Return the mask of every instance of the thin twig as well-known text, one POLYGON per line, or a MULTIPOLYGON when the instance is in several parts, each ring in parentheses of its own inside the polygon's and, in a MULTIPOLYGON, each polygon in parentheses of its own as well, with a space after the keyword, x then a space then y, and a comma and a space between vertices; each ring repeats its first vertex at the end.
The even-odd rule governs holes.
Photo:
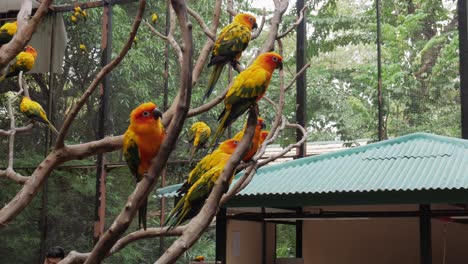
POLYGON ((267 9, 263 8, 262 16, 262 20, 259 27, 253 32, 251 40, 253 40, 257 39, 263 30, 266 19, 266 10, 267 9))
MULTIPOLYGON (((120 63, 126 55, 132 46, 140 24, 142 19, 142 13, 139 12, 135 18, 129 37, 127 41, 118 55, 110 63, 103 67, 86 90, 81 97, 75 104, 73 108, 70 113, 66 116, 62 126, 60 130, 56 140, 55 149, 62 148, 64 145, 64 140, 67 133, 72 123, 78 114, 78 113, 87 101, 96 88, 100 83, 102 79, 120 63)), ((144 5, 146 5, 146 1, 140 0, 140 6, 139 11, 144 10, 144 5), (143 5, 143 8, 140 7, 143 5)))
POLYGON ((144 22, 147 27, 156 35, 164 40, 169 42, 173 48, 176 53, 180 64, 182 63, 182 52, 181 48, 171 33, 171 30, 168 35, 169 36, 165 36, 161 33, 156 30, 149 22, 145 20, 144 22))
POLYGON ((304 17, 304 15, 305 11, 307 7, 306 5, 301 9, 300 14, 298 18, 295 23, 284 32, 279 34, 277 37, 277 39, 280 39, 284 37, 288 34, 295 28, 300 24, 304 17))
POLYGON ((302 67, 300 71, 296 73, 296 75, 294 76, 286 87, 285 90, 288 91, 293 85, 298 77, 299 77, 303 74, 305 73, 306 69, 310 67, 311 66, 311 62, 308 63, 302 67))
POLYGON ((217 40, 216 39, 216 34, 211 31, 206 24, 203 19, 198 13, 191 9, 192 8, 187 7, 187 10, 190 15, 195 18, 195 19, 198 23, 202 29, 205 34, 213 41, 217 40))

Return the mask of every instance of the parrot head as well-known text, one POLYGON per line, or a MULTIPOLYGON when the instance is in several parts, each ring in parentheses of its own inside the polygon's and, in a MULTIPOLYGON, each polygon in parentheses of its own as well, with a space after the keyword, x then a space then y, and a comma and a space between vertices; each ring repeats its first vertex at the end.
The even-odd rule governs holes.
POLYGON ((31 54, 35 58, 37 57, 37 53, 35 49, 31 46, 27 46, 24 48, 24 52, 31 54))
POLYGON ((157 105, 151 102, 147 102, 142 104, 133 110, 130 115, 130 122, 132 127, 137 131, 144 133, 145 131, 150 132, 154 131, 153 129, 155 125, 160 125, 161 120, 162 116, 162 112, 157 108, 157 105))
POLYGON ((273 52, 269 52, 261 54, 257 57, 257 58, 255 62, 261 64, 264 68, 269 70, 272 71, 275 69, 282 69, 283 67, 282 56, 277 53, 273 52))
POLYGON ((234 21, 240 23, 244 25, 249 26, 250 29, 255 29, 258 27, 255 16, 249 14, 243 13, 239 13, 234 17, 234 21))
POLYGON ((262 130, 261 132, 260 139, 260 144, 262 144, 265 140, 267 137, 269 133, 270 132, 266 130, 262 130))
POLYGON ((263 118, 259 117, 257 119, 257 128, 263 129, 266 128, 266 125, 263 118))
POLYGON ((235 150, 240 142, 239 140, 235 139, 228 139, 220 144, 218 148, 224 152, 228 154, 230 154, 234 153, 235 150))

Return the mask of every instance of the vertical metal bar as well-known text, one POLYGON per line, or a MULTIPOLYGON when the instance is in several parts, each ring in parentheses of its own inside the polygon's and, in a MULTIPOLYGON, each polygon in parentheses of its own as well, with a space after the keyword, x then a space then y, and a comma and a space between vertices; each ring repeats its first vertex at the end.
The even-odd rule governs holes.
POLYGON ((226 208, 220 208, 216 217, 216 253, 215 253, 217 263, 218 261, 222 264, 226 264, 226 257, 227 235, 227 222, 226 218, 227 210, 226 208))
MULTIPOLYGON (((306 74, 303 74, 297 78, 296 83, 296 105, 297 103, 296 117, 297 123, 306 128, 307 110, 307 89, 306 74)), ((302 69, 306 62, 307 38, 306 16, 305 13, 303 19, 297 28, 296 37, 296 72, 298 72, 302 69)), ((301 158, 307 155, 306 150, 307 144, 305 141, 297 150, 297 158, 301 158)), ((296 4, 298 15, 304 6, 304 0, 297 0, 296 4)), ((296 131, 296 140, 299 141, 302 137, 302 133, 298 128, 296 131)))
POLYGON ((420 214, 419 219, 420 241, 420 264, 432 264, 432 256, 431 225, 430 204, 420 204, 419 206, 420 214))
MULTIPOLYGON (((296 220, 295 226, 295 230, 296 234, 295 233, 296 243, 296 254, 295 252, 296 258, 302 258, 303 256, 303 220, 296 220)), ((302 213, 302 208, 298 208, 296 211, 297 214, 301 215, 302 213)))
POLYGON ((461 111, 461 135, 463 139, 468 139, 468 19, 468 15, 467 0, 458 0, 457 6, 458 18, 459 44, 459 61, 460 83, 460 89, 461 111))
MULTIPOLYGON (((168 99, 169 65, 169 53, 170 49, 169 45, 170 45, 168 41, 166 41, 164 51, 164 59, 165 57, 164 65, 164 83, 163 94, 164 92, 163 99, 163 110, 166 111, 168 107, 168 99)), ((166 0, 166 8, 165 31, 165 35, 168 36, 170 28, 170 4, 169 0, 166 0)), ((167 197, 163 196, 160 201, 160 226, 164 226, 165 222, 164 215, 165 217, 166 198, 167 197)), ((165 237, 160 235, 159 242, 159 257, 164 253, 165 245, 165 237)), ((161 178, 162 176, 161 186, 162 188, 166 186, 166 176, 167 164, 162 173, 161 178)))
MULTIPOLYGON (((262 264, 267 264, 267 259, 266 255, 267 255, 266 235, 267 227, 267 223, 263 217, 263 219, 261 224, 262 232, 262 264)), ((261 209, 262 214, 266 213, 265 212, 265 208, 263 206, 261 209)))
MULTIPOLYGON (((45 253, 47 245, 48 219, 48 179, 46 178, 42 188, 41 203, 41 220, 40 229, 41 233, 40 240, 40 253, 39 264, 43 263, 45 257, 45 253)), ((47 97, 47 113, 49 113, 49 117, 52 122, 54 121, 53 114, 53 82, 54 78, 53 72, 53 68, 54 46, 56 14, 54 12, 51 16, 51 29, 50 42, 49 71, 48 88, 47 97)), ((52 144, 52 133, 50 133, 50 129, 46 127, 44 156, 47 156, 48 150, 52 144)))
MULTIPOLYGON (((103 153, 97 155, 96 178, 95 211, 95 217, 93 239, 95 244, 97 242, 104 231, 105 219, 106 197, 106 167, 103 153)), ((112 7, 110 4, 104 3, 103 13, 102 32, 101 51, 102 49, 101 60, 101 64, 103 67, 108 64, 111 58, 112 38, 112 7)), ((110 84, 110 76, 108 73, 102 80, 99 94, 100 104, 98 116, 98 125, 97 138, 102 139, 106 134, 106 121, 108 114, 108 103, 110 84)))
POLYGON ((381 62, 381 29, 380 4, 380 0, 376 0, 376 11, 377 35, 376 39, 377 45, 377 72, 378 88, 377 86, 378 92, 378 140, 380 141, 384 139, 383 122, 383 100, 382 91, 381 62))
MULTIPOLYGON (((170 49, 169 45, 170 45, 168 41, 167 40, 165 44, 164 55, 165 59, 164 64, 164 87, 163 91, 164 93, 163 106, 163 110, 166 111, 168 107, 168 88, 169 68, 169 53, 170 49)), ((170 2, 166 0, 166 12, 165 31, 165 35, 168 36, 169 35, 170 25, 170 2)))

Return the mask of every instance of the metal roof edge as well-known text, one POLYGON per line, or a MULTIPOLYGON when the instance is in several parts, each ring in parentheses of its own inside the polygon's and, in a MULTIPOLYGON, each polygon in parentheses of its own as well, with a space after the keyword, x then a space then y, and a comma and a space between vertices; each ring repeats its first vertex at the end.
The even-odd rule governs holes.
MULTIPOLYGON (((257 174, 261 172, 267 172, 281 168, 286 168, 307 163, 323 160, 337 158, 354 154, 390 145, 398 144, 406 142, 413 140, 422 139, 430 139, 435 141, 447 143, 462 146, 468 149, 468 140, 438 135, 422 132, 418 132, 374 143, 369 144, 362 146, 353 147, 348 149, 340 150, 329 153, 322 154, 314 156, 306 157, 283 163, 264 167, 260 168, 257 172, 257 174)), ((243 175, 244 172, 241 172, 235 175, 235 179, 236 179, 243 175)))

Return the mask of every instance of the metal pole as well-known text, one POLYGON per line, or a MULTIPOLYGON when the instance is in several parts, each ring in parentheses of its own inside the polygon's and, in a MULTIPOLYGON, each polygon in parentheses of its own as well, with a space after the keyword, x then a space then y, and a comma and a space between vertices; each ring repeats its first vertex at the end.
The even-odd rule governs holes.
MULTIPOLYGON (((95 217, 93 237, 94 244, 96 243, 104 232, 106 200, 106 174, 107 174, 105 162, 103 154, 97 154, 96 179, 95 210, 95 217)), ((111 58, 112 40, 112 6, 108 4, 104 4, 103 13, 102 32, 101 51, 102 49, 101 60, 101 64, 103 67, 108 64, 111 58)), ((98 124, 97 139, 102 139, 106 134, 106 121, 108 114, 108 103, 110 84, 110 76, 108 73, 103 79, 99 94, 100 104, 98 116, 98 124)))
MULTIPOLYGON (((296 220, 295 227, 296 237, 296 258, 302 258, 303 256, 303 220, 296 220)), ((302 214, 302 208, 299 208, 295 211, 299 214, 302 214)))
MULTIPOLYGON (((298 124, 306 128, 307 112, 307 89, 306 74, 302 74, 296 81, 296 102, 297 106, 296 115, 296 119, 298 124)), ((305 13, 303 19, 297 28, 296 35, 296 72, 300 71, 306 63, 307 37, 306 16, 305 13)), ((305 141, 297 150, 297 158, 303 157, 307 155, 306 150, 307 144, 305 141)), ((304 0, 297 0, 296 4, 296 8, 299 15, 304 6, 304 0)), ((302 132, 298 129, 296 131, 296 139, 297 141, 301 140, 302 136, 302 132)))
MULTIPOLYGON (((46 178, 42 188, 41 207, 42 207, 41 214, 41 220, 40 229, 41 233, 40 240, 40 253, 39 264, 43 263, 45 257, 45 253, 47 245, 48 221, 48 179, 46 178)), ((53 73, 53 68, 54 46, 56 14, 54 13, 50 16, 52 17, 50 43, 49 70, 48 88, 47 97, 47 113, 49 113, 49 118, 53 123, 53 82, 54 78, 53 73)), ((48 150, 52 144, 52 133, 50 133, 50 129, 46 128, 44 156, 47 156, 48 150)))
POLYGON ((376 10, 377 36, 376 40, 377 44, 377 72, 378 88, 377 86, 378 92, 378 137, 379 141, 383 140, 384 138, 383 125, 383 102, 382 91, 381 62, 381 37, 380 4, 380 0, 376 0, 376 10))
POLYGON ((420 241, 420 264, 432 264, 432 254, 431 227, 431 223, 430 204, 421 204, 419 206, 420 214, 419 219, 420 241))
POLYGON ((468 139, 468 17, 467 19, 468 14, 467 1, 465 0, 458 0, 457 8, 458 14, 459 45, 459 56, 460 88, 461 112, 461 135, 463 139, 468 139))
POLYGON ((216 217, 216 259, 217 263, 218 261, 222 264, 226 264, 226 257, 227 235, 227 223, 226 216, 227 212, 226 208, 220 208, 216 217))

